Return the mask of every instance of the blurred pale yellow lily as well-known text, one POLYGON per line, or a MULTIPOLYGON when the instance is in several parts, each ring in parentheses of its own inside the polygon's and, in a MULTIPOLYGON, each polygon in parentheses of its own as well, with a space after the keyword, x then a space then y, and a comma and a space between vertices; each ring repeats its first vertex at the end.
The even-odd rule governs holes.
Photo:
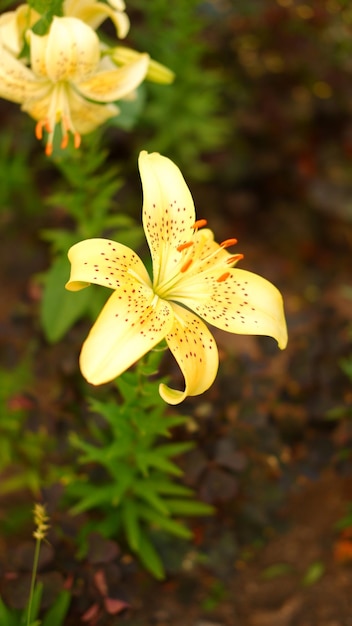
POLYGON ((24 35, 26 30, 34 25, 40 18, 40 14, 26 4, 24 4, 17 7, 17 9, 12 11, 6 12, 0 15, 0 46, 2 46, 8 51, 17 57, 20 53, 24 45, 24 35))
POLYGON ((30 30, 26 34, 30 47, 30 68, 4 48, 0 48, 0 97, 22 104, 22 109, 37 120, 36 133, 38 139, 42 139, 43 129, 49 133, 45 152, 51 155, 55 126, 60 122, 62 134, 62 148, 66 147, 69 139, 68 133, 72 132, 75 147, 79 147, 81 134, 88 133, 111 117, 115 116, 120 112, 114 102, 130 95, 143 80, 147 71, 149 60, 148 55, 142 54, 133 62, 118 69, 107 57, 101 58, 101 49, 98 37, 94 30, 82 21, 73 17, 54 17, 48 35, 38 36, 30 30))
MULTIPOLYGON (((145 79, 154 82, 164 84, 169 84, 173 82, 175 75, 173 71, 160 63, 150 58, 147 73, 145 79)), ((121 65, 123 66, 134 61, 140 53, 132 49, 122 46, 107 49, 107 53, 110 57, 117 65, 121 65)))
MULTIPOLYGON (((130 24, 129 19, 125 11, 125 3, 121 0, 109 0, 108 4, 94 0, 64 0, 62 9, 64 17, 74 17, 81 20, 95 30, 107 19, 110 18, 114 24, 118 38, 121 39, 125 38, 129 30, 130 24)), ((6 12, 0 15, 0 44, 16 56, 19 55, 24 45, 24 41, 26 31, 34 26, 34 24, 40 20, 41 15, 27 4, 21 4, 15 10, 6 12)))
POLYGON ((129 18, 125 12, 125 3, 121 0, 108 0, 107 4, 93 0, 64 0, 63 7, 64 15, 79 18, 94 29, 97 29, 105 19, 110 18, 114 24, 116 29, 117 35, 120 39, 125 38, 129 30, 130 24, 129 18))
POLYGON ((71 248, 68 255, 71 262, 71 276, 66 288, 72 291, 80 290, 92 283, 109 287, 113 292, 85 341, 80 358, 81 372, 90 383, 98 385, 114 379, 165 338, 184 375, 186 388, 180 392, 161 383, 159 390, 164 400, 171 404, 177 404, 186 397, 201 394, 209 388, 215 379, 218 367, 218 353, 214 338, 201 318, 220 329, 233 333, 267 335, 274 337, 282 350, 287 344, 287 333, 281 294, 270 282, 251 272, 233 267, 242 256, 229 253, 226 249, 237 242, 232 238, 219 244, 215 243, 212 232, 204 227, 205 220, 196 221, 192 197, 179 169, 172 161, 156 153, 149 154, 144 151, 140 153, 139 164, 144 196, 143 209, 143 224, 153 261, 153 281, 149 276, 144 264, 136 253, 125 245, 104 239, 92 239, 79 242, 71 248))

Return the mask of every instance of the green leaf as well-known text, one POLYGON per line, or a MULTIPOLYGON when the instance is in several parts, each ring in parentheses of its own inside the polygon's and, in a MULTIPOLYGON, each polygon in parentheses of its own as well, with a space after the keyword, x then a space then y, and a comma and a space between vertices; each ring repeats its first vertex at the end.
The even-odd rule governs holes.
POLYGON ((69 591, 64 589, 59 594, 51 608, 47 611, 42 621, 41 626, 63 626, 65 618, 67 614, 71 599, 71 595, 69 591))
POLYGON ((145 485, 145 489, 152 490, 159 493, 163 494, 181 496, 193 496, 193 490, 185 486, 171 481, 166 478, 156 478, 150 477, 143 480, 143 484, 145 485))
POLYGON ((325 565, 320 561, 316 561, 309 566, 302 580, 302 584, 305 586, 309 586, 313 584, 319 580, 323 576, 325 569, 325 565))
POLYGON ((168 456, 172 457, 180 455, 187 451, 188 451, 194 447, 194 442, 183 442, 179 443, 169 443, 162 445, 158 446, 158 448, 154 452, 159 455, 168 456))
POLYGON ((136 494, 150 505, 157 511, 163 515, 169 516, 169 511, 167 506, 163 500, 155 493, 147 488, 143 481, 138 484, 134 484, 133 489, 136 494))
POLYGON ((136 91, 135 97, 131 100, 118 100, 119 115, 109 120, 109 124, 119 127, 126 131, 131 130, 135 125, 142 112, 145 105, 146 96, 145 87, 141 84, 136 91))
POLYGON ((106 486, 91 485, 92 492, 88 495, 80 500, 77 504, 72 507, 71 513, 75 515, 82 512, 96 507, 110 505, 117 505, 119 500, 118 487, 119 486, 110 484, 106 486))
POLYGON ((48 31, 53 18, 55 15, 62 16, 63 14, 62 6, 63 4, 63 0, 28 0, 28 4, 39 13, 41 14, 41 18, 35 24, 32 29, 37 35, 45 35, 48 31))
POLYGON ((46 274, 44 281, 44 288, 41 306, 40 317, 43 330, 47 340, 52 344, 62 338, 65 334, 73 325, 76 321, 85 315, 89 307, 89 302, 92 297, 92 293, 87 289, 77 292, 70 292, 65 289, 65 284, 69 277, 70 266, 67 257, 59 256, 53 263, 51 267, 46 274))
MULTIPOLYGON (((42 597, 43 589, 43 583, 37 583, 35 586, 32 601, 30 619, 36 620, 38 616, 42 597)), ((27 624, 27 617, 28 619, 27 608, 22 613, 22 618, 21 623, 27 624)), ((33 621, 35 622, 30 621, 30 626, 34 626, 40 622, 33 621)))
POLYGON ((122 518, 125 531, 128 542, 132 550, 136 552, 138 551, 140 543, 141 529, 138 520, 138 506, 134 502, 129 499, 125 499, 122 504, 122 518))
POLYGON ((158 580, 162 580, 165 576, 164 568, 161 560, 153 545, 144 533, 143 533, 140 540, 138 552, 139 557, 141 561, 148 571, 150 571, 158 580))
POLYGON ((271 580, 290 573, 293 571, 292 565, 288 563, 276 563, 264 569, 261 573, 261 578, 265 580, 271 580))
POLYGON ((151 509, 142 505, 139 508, 140 516, 154 526, 176 536, 186 539, 190 539, 192 536, 192 532, 184 525, 180 522, 163 516, 151 509))
POLYGON ((339 362, 340 366, 343 371, 351 380, 352 382, 352 357, 348 357, 348 358, 341 359, 339 362))
POLYGON ((183 474, 182 470, 178 467, 172 462, 165 458, 157 455, 156 451, 153 450, 149 451, 144 451, 136 454, 136 463, 138 467, 142 472, 147 475, 149 467, 153 467, 170 474, 176 476, 180 476, 183 474))
POLYGON ((18 611, 9 609, 4 603, 0 596, 0 624, 8 626, 20 626, 20 617, 21 613, 18 611))
POLYGON ((175 499, 173 500, 166 500, 166 504, 171 514, 186 516, 204 516, 213 515, 215 511, 214 507, 206 503, 193 500, 182 500, 175 499))

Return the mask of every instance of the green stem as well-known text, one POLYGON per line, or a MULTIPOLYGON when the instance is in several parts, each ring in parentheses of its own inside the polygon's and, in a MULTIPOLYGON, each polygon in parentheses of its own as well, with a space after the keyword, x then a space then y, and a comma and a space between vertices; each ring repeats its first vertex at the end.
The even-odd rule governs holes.
POLYGON ((27 623, 26 626, 30 626, 31 622, 31 618, 33 599, 37 572, 39 557, 41 539, 36 540, 35 548, 32 573, 30 591, 28 603, 27 623))

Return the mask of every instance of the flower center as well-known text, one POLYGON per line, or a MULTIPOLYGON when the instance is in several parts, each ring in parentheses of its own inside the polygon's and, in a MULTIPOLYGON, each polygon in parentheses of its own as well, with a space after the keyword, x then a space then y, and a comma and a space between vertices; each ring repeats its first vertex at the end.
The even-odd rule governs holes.
POLYGON ((72 121, 70 111, 68 90, 71 88, 64 80, 54 85, 52 90, 49 104, 47 117, 40 120, 36 123, 35 134, 37 139, 40 140, 43 138, 43 129, 48 133, 48 135, 45 152, 48 157, 53 153, 53 143, 56 125, 60 122, 61 128, 61 133, 62 137, 60 146, 63 150, 68 146, 69 140, 69 131, 73 136, 73 141, 75 149, 79 148, 81 141, 81 136, 76 130, 72 121))
POLYGON ((233 238, 225 240, 219 244, 207 238, 201 239, 195 237, 199 228, 207 225, 207 221, 203 219, 195 222, 194 227, 194 238, 187 242, 181 244, 177 247, 180 257, 173 275, 159 285, 155 285, 154 292, 162 298, 171 299, 177 297, 178 288, 184 284, 190 269, 192 275, 217 267, 219 268, 219 276, 216 280, 223 283, 231 274, 227 270, 228 266, 232 266, 235 262, 243 258, 242 254, 233 255, 224 257, 221 253, 224 249, 237 244, 237 239, 233 238))

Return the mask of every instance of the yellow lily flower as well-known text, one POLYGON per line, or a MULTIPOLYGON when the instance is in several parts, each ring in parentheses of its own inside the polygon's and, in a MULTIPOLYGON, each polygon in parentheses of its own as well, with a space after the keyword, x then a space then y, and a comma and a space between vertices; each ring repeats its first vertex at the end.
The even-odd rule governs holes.
POLYGON ((108 0, 107 4, 93 0, 64 0, 63 7, 64 16, 72 16, 80 19, 96 30, 106 18, 110 18, 115 26, 118 37, 121 39, 125 38, 129 30, 130 24, 129 18, 125 12, 125 3, 121 0, 108 0))
MULTIPOLYGON (((121 0, 109 0, 108 4, 102 3, 95 0, 64 0, 62 9, 64 17, 74 17, 81 20, 95 30, 109 17, 115 25, 117 35, 121 39, 125 38, 129 30, 130 24, 129 18, 125 12, 125 3, 121 0)), ((34 25, 42 16, 27 4, 23 4, 18 6, 15 10, 6 12, 0 15, 0 42, 5 48, 16 56, 20 54, 24 44, 24 39, 26 31, 34 25)))
POLYGON ((48 134, 46 153, 50 155, 53 148, 53 140, 56 124, 61 123, 62 139, 61 147, 66 148, 69 139, 68 132, 73 134, 75 148, 80 145, 81 135, 90 132, 111 117, 116 116, 120 111, 114 102, 130 95, 143 80, 148 68, 149 58, 147 54, 142 54, 133 62, 119 69, 106 57, 101 58, 100 40, 94 30, 79 19, 72 17, 54 17, 47 35, 39 36, 29 30, 27 36, 30 47, 30 68, 4 48, 0 48, 0 97, 19 103, 24 111, 37 120, 36 135, 38 139, 42 138, 44 128, 48 134))
POLYGON ((80 290, 92 283, 110 287, 113 291, 84 343, 80 358, 81 372, 90 383, 97 385, 110 381, 118 376, 165 338, 185 377, 185 390, 180 391, 161 384, 159 390, 163 399, 170 404, 177 404, 189 396, 201 394, 209 388, 215 379, 218 367, 218 353, 214 338, 201 318, 218 328, 234 333, 268 335, 276 339, 280 348, 285 348, 288 339, 281 294, 272 284, 260 276, 245 270, 233 268, 242 255, 230 254, 226 249, 237 242, 233 238, 218 244, 214 241, 212 230, 205 228, 205 220, 196 221, 192 196, 178 167, 170 160, 156 153, 141 151, 139 165, 143 190, 143 224, 153 262, 153 281, 138 255, 126 246, 107 239, 90 239, 75 244, 68 253, 71 264, 71 276, 65 288, 72 291, 80 290))

